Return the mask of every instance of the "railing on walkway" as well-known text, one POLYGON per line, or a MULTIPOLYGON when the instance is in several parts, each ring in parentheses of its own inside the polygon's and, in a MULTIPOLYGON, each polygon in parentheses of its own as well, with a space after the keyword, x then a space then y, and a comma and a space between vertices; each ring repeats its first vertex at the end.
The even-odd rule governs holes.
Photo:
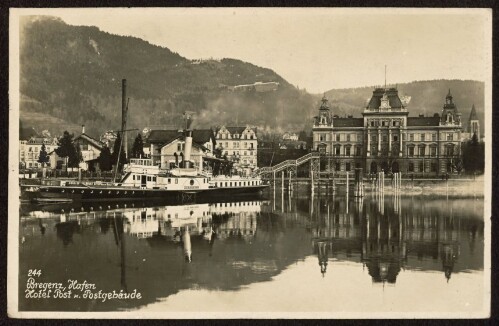
POLYGON ((287 160, 279 163, 271 167, 264 167, 259 170, 260 175, 279 172, 286 169, 290 167, 296 167, 303 164, 304 163, 308 162, 309 160, 319 158, 319 153, 309 153, 295 160, 287 160))

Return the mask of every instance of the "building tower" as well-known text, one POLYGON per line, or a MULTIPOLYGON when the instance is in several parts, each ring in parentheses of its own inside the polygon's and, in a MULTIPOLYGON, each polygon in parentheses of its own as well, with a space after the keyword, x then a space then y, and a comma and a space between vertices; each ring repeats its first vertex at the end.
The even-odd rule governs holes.
POLYGON ((316 125, 321 126, 327 126, 331 124, 331 115, 328 100, 324 93, 324 95, 321 101, 321 105, 319 109, 319 116, 316 117, 316 125))
POLYGON ((475 133, 479 142, 480 140, 480 127, 478 118, 476 112, 475 105, 473 104, 471 111, 469 120, 468 125, 468 131, 470 135, 470 139, 475 133))
POLYGON ((450 89, 449 89, 444 106, 442 110, 441 121, 441 125, 460 125, 461 121, 461 114, 458 112, 457 107, 453 102, 453 97, 451 93, 450 89))

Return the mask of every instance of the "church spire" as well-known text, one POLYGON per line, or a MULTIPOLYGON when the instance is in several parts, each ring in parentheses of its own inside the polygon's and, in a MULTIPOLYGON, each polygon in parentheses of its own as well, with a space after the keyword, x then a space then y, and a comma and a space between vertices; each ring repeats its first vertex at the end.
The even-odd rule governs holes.
POLYGON ((474 120, 478 120, 477 114, 476 111, 475 106, 473 103, 472 107, 469 120, 471 121, 474 120))
POLYGON ((446 104, 453 104, 453 96, 452 96, 450 88, 449 87, 448 95, 447 93, 446 100, 446 104))

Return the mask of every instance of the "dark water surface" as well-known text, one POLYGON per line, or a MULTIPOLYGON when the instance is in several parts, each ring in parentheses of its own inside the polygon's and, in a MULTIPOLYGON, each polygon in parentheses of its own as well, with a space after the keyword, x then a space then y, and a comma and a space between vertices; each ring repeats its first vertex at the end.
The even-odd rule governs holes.
POLYGON ((484 238, 483 199, 410 196, 366 196, 363 200, 322 194, 311 199, 307 194, 270 193, 270 199, 148 207, 144 203, 112 204, 87 204, 83 206, 21 206, 20 227, 19 311, 101 311, 140 310, 164 312, 173 311, 202 311, 359 312, 406 311, 472 312, 480 309, 484 302, 484 238), (66 289, 57 295, 67 295, 70 283, 69 279, 90 290, 73 289, 69 298, 56 298, 54 289, 46 299, 26 298, 27 288, 52 282, 61 283, 66 289), (103 300, 101 293, 135 293, 135 298, 103 300), (41 275, 33 275, 34 286, 28 278, 29 269, 41 271, 41 275))

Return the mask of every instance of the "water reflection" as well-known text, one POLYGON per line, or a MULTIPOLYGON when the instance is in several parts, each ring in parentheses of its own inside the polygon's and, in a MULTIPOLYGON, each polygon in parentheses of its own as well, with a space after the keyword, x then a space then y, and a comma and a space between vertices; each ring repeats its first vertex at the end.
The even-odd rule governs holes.
MULTIPOLYGON (((51 301, 39 301, 27 300, 20 294, 20 307, 24 310, 107 310, 133 309, 160 300, 185 289, 206 289, 216 291, 237 290, 254 283, 271 280, 297 262, 315 255, 316 276, 325 279, 338 262, 346 261, 357 263, 358 268, 366 271, 373 284, 396 286, 398 276, 406 270, 421 272, 432 271, 447 284, 455 274, 483 270, 483 203, 472 199, 447 199, 375 195, 364 198, 320 194, 312 198, 305 194, 286 192, 271 201, 255 201, 204 203, 169 206, 138 204, 110 204, 103 207, 94 206, 76 207, 67 206, 21 207, 20 237, 25 240, 20 244, 20 271, 36 267, 44 270, 48 282, 71 278, 91 281, 104 290, 122 289, 126 292, 136 289, 143 294, 143 299, 134 302, 51 301)), ((20 273, 20 285, 26 284, 25 274, 20 273)))

